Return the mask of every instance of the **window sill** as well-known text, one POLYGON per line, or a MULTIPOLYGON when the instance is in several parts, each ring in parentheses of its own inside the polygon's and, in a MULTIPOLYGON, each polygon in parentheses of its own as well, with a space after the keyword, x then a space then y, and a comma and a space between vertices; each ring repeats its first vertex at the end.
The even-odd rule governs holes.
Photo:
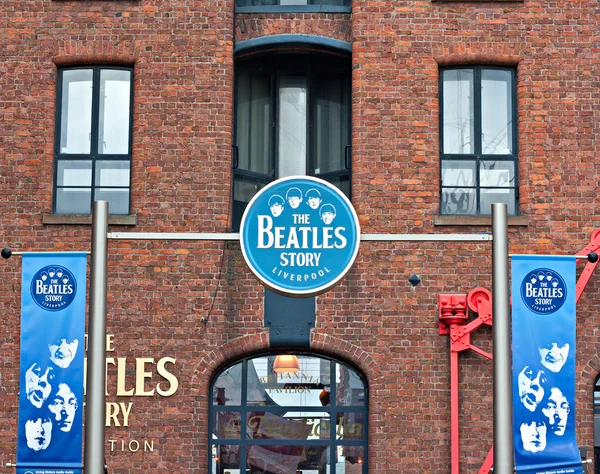
POLYGON ((259 13, 351 13, 352 7, 324 5, 266 5, 264 6, 256 6, 236 7, 235 11, 236 14, 259 13))
MULTIPOLYGON (((435 226, 492 226, 492 220, 491 216, 436 216, 433 222, 435 226)), ((508 216, 508 226, 529 226, 529 218, 526 216, 508 216)))
POLYGON ((525 0, 430 0, 434 3, 524 3, 525 0))
MULTIPOLYGON (((42 218, 42 223, 50 225, 92 225, 92 215, 85 215, 59 214, 44 214, 42 218)), ((137 223, 137 214, 131 215, 109 215, 107 224, 112 225, 135 226, 137 223)))

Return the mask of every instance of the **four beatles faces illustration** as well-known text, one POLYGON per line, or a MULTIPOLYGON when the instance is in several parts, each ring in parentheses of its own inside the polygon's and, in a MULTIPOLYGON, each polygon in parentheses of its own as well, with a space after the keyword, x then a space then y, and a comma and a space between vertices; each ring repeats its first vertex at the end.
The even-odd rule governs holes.
POLYGON ((25 374, 25 382, 24 386, 26 399, 30 402, 20 407, 24 412, 25 425, 24 429, 27 447, 36 452, 44 451, 49 448, 60 432, 67 433, 71 431, 80 404, 70 384, 69 369, 79 347, 79 340, 67 337, 62 337, 42 346, 45 350, 31 361, 25 374))
POLYGON ((299 210, 303 202, 312 210, 318 210, 320 219, 327 225, 331 224, 334 220, 336 216, 336 210, 334 206, 328 203, 322 204, 321 193, 315 188, 310 189, 303 195, 301 190, 296 187, 292 187, 287 190, 285 199, 281 196, 277 194, 272 195, 269 199, 268 204, 273 217, 278 217, 285 211, 286 203, 293 210, 299 210))
POLYGON ((570 345, 563 341, 556 340, 537 344, 537 357, 519 371, 517 378, 518 390, 518 402, 524 410, 519 410, 519 416, 515 417, 521 439, 522 448, 531 453, 543 452, 554 437, 564 436, 569 421, 570 403, 564 394, 563 379, 557 376, 565 364, 569 355, 570 345))

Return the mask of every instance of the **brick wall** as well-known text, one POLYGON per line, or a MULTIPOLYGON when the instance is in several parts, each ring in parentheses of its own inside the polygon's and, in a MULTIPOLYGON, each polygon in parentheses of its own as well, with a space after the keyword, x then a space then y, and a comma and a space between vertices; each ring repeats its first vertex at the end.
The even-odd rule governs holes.
MULTIPOLYGON (((365 233, 466 233, 491 231, 488 225, 438 227, 433 222, 439 211, 439 132, 438 67, 459 64, 499 64, 517 67, 520 210, 529 225, 510 228, 510 253, 573 254, 583 247, 600 223, 596 165, 599 106, 597 4, 591 1, 505 2, 354 1, 352 14, 243 14, 236 19, 231 1, 34 1, 0 0, 0 244, 17 250, 90 249, 89 225, 42 225, 42 215, 51 212, 57 66, 80 64, 125 64, 134 66, 132 205, 138 224, 132 228, 111 227, 111 231, 154 232, 225 232, 229 229, 234 59, 234 42, 274 34, 309 34, 351 42, 353 74, 353 201, 365 233)), ((110 240, 108 330, 114 336, 114 357, 127 358, 128 377, 133 377, 134 358, 174 357, 179 389, 172 397, 133 397, 128 427, 109 426, 106 439, 120 440, 106 454, 111 473, 208 472, 208 388, 214 371, 236 358, 269 349, 268 331, 263 327, 262 289, 247 270, 236 242, 110 240), (121 450, 121 440, 156 440, 154 452, 121 450)), ((314 351, 342 359, 363 371, 369 383, 369 473, 450 473, 449 339, 438 334, 436 305, 438 293, 466 293, 477 286, 491 287, 491 243, 456 242, 363 242, 354 267, 338 287, 317 299, 317 316, 311 344, 314 351), (415 288, 407 280, 414 272, 423 279, 415 288)), ((0 338, 0 466, 15 460, 20 310, 20 258, 3 261, 0 300, 5 316, 0 338)), ((492 442, 491 364, 474 353, 461 354, 461 472, 477 472, 492 442)), ((593 383, 600 370, 596 302, 600 284, 596 274, 578 306, 578 439, 581 446, 593 450, 593 383)), ((115 395, 116 371, 109 372, 109 402, 128 401, 115 395)), ((481 329, 475 342, 490 351, 491 330, 481 329)), ((154 371, 148 387, 165 381, 154 371)))

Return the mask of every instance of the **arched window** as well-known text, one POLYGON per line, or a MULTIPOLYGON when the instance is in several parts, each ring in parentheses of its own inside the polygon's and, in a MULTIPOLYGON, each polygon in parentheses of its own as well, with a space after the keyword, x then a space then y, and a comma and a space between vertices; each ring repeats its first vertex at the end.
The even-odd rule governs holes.
POLYGON ((351 62, 348 52, 290 50, 283 49, 267 54, 250 53, 237 56, 236 67, 233 208, 233 230, 238 230, 244 210, 251 199, 260 189, 275 179, 296 175, 307 175, 319 177, 333 184, 350 198, 351 138, 350 127, 351 113, 351 62))
POLYGON ((272 354, 245 359, 227 367, 216 375, 211 386, 211 397, 209 431, 210 435, 211 474, 305 474, 348 473, 367 474, 367 389, 365 381, 358 372, 341 362, 320 356, 298 353, 272 354))

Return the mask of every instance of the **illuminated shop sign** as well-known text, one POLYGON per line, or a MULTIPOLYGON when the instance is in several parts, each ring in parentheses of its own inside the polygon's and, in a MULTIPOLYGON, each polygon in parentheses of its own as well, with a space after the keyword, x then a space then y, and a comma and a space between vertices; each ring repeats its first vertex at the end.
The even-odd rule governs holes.
POLYGON ((317 295, 326 292, 342 279, 351 267, 358 252, 360 236, 360 227, 356 213, 346 196, 334 186, 320 179, 312 177, 291 177, 278 180, 270 184, 257 193, 248 206, 242 219, 240 234, 242 252, 250 269, 264 285, 275 292, 289 296, 305 297, 317 295))

